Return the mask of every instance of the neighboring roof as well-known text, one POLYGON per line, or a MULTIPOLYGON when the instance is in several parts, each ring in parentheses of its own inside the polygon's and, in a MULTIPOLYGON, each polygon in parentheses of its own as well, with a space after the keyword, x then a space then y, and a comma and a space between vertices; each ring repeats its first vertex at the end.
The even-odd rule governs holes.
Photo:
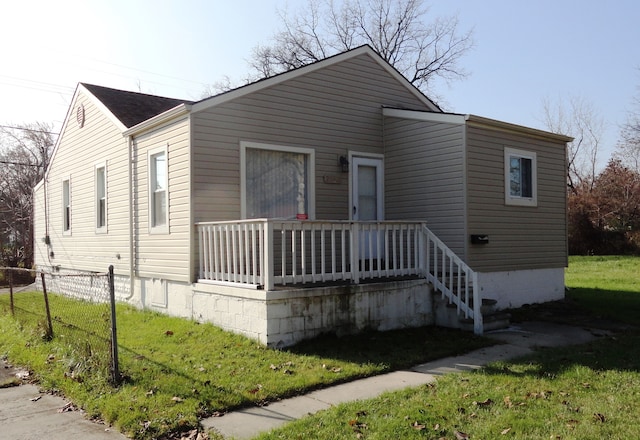
POLYGON ((156 116, 181 104, 191 104, 191 101, 169 98, 141 93, 119 90, 106 87, 82 83, 82 85, 107 107, 108 110, 124 125, 129 128, 156 116))
POLYGON ((368 55, 376 61, 379 65, 404 86, 415 96, 434 112, 441 112, 441 109, 430 99, 408 80, 396 69, 381 56, 369 45, 364 45, 326 58, 319 61, 296 68, 270 77, 264 78, 259 80, 214 96, 204 99, 195 103, 193 107, 193 111, 200 111, 248 94, 283 82, 314 71, 364 54, 368 55))

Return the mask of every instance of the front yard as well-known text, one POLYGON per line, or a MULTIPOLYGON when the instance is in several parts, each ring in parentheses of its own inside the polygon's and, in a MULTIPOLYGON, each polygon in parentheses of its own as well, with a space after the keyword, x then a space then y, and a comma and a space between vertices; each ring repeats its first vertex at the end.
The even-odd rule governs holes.
MULTIPOLYGON (((566 280, 569 288, 566 301, 514 310, 515 319, 551 319, 582 326, 600 325, 616 331, 614 336, 599 342, 557 350, 547 349, 527 358, 493 364, 479 372, 444 376, 433 385, 384 395, 372 400, 345 404, 290 424, 261 438, 266 439, 313 438, 377 439, 400 438, 454 439, 458 438, 567 439, 640 438, 640 423, 634 415, 640 404, 640 258, 614 257, 571 258, 566 280)), ((294 395, 319 387, 405 367, 477 348, 492 342, 467 333, 431 328, 368 334, 342 338, 328 336, 282 351, 269 349, 243 337, 221 331, 216 327, 118 306, 120 358, 125 382, 113 389, 100 377, 93 377, 87 369, 71 375, 77 364, 69 357, 62 328, 51 342, 45 342, 38 331, 38 316, 30 323, 17 323, 9 314, 6 295, 0 295, 0 354, 15 364, 28 366, 43 388, 65 394, 92 417, 106 421, 135 439, 167 438, 196 427, 201 417, 239 407, 294 395)), ((69 299, 52 296, 52 307, 69 299)), ((39 299, 39 294, 28 293, 23 298, 39 299)))

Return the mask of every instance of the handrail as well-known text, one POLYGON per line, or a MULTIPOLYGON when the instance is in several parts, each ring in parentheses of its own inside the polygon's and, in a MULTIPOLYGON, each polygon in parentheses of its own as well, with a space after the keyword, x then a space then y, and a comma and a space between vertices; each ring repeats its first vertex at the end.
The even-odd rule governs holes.
POLYGON ((425 237, 425 243, 423 249, 426 275, 427 280, 432 283, 435 289, 441 292, 443 298, 447 299, 450 304, 455 304, 459 314, 464 313, 465 318, 473 319, 475 334, 483 334, 483 319, 481 311, 481 305, 480 291, 477 272, 472 269, 425 225, 423 229, 425 237))

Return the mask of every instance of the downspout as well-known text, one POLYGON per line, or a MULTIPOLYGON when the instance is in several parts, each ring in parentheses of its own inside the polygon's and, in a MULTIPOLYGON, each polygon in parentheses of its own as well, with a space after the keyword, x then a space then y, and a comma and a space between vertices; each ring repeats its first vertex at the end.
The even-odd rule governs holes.
POLYGON ((133 170, 135 159, 133 137, 132 135, 128 135, 126 141, 129 157, 128 179, 129 195, 129 273, 130 281, 129 294, 124 300, 129 301, 134 295, 134 290, 135 282, 134 284, 135 266, 134 262, 135 257, 134 242, 134 199, 133 176, 133 170))

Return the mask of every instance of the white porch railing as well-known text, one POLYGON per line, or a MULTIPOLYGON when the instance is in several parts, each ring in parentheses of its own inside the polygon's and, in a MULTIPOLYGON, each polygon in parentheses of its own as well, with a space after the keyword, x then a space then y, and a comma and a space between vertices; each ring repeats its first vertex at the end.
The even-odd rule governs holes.
POLYGON ((424 229, 425 243, 425 257, 426 277, 450 304, 455 304, 459 315, 463 314, 465 318, 473 319, 475 334, 483 334, 483 317, 481 311, 480 289, 478 279, 478 274, 474 271, 447 246, 431 231, 425 225, 424 229))
POLYGON ((357 284, 366 279, 399 277, 415 275, 425 277, 467 318, 474 318, 474 330, 481 333, 482 323, 477 275, 421 222, 371 222, 253 219, 239 221, 198 223, 199 249, 199 281, 273 290, 277 286, 338 281, 346 281, 357 284))

